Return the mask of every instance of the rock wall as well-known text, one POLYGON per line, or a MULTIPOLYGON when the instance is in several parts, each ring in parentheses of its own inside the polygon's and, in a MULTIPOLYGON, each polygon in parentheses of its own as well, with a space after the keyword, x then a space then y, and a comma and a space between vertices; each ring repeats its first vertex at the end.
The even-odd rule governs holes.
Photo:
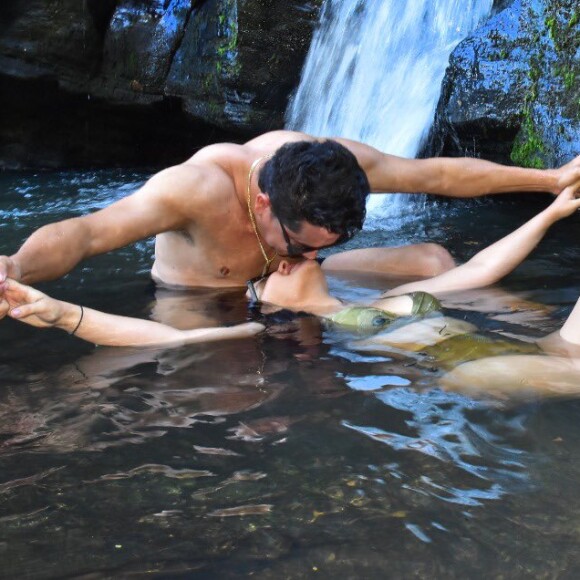
POLYGON ((562 164, 580 153, 580 6, 577 0, 514 0, 456 48, 450 59, 437 112, 429 153, 455 155, 471 154, 503 162, 532 167, 548 167, 562 164))
MULTIPOLYGON (((2 0, 0 7, 0 167, 60 167, 114 165, 166 165, 184 159, 200 146, 220 140, 239 141, 265 131, 282 127, 287 101, 297 83, 322 0, 2 0)), ((540 167, 560 164, 580 152, 580 21, 578 0, 496 0, 494 16, 453 51, 426 154, 475 155, 499 161, 540 167)))
POLYGON ((283 125, 283 117, 289 95, 296 86, 320 7, 320 1, 290 0, 4 0, 0 7, 0 105, 5 113, 0 131, 0 167, 53 167, 82 165, 141 164, 162 165, 191 154, 194 148, 219 139, 239 140, 283 125))

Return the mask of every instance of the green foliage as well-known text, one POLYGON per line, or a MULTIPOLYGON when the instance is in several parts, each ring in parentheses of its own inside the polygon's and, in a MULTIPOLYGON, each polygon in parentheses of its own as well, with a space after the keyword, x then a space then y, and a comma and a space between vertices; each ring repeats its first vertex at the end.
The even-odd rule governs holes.
POLYGON ((554 67, 553 72, 554 76, 558 76, 562 79, 565 89, 569 91, 573 89, 576 85, 576 78, 578 74, 576 70, 571 66, 567 64, 565 64, 554 67))
POLYGON ((545 151, 545 147, 543 142, 535 127, 530 111, 529 107, 526 107, 523 114, 523 119, 519 134, 513 146, 510 156, 511 160, 518 166, 541 169, 545 167, 542 155, 545 151))
POLYGON ((568 70, 563 76, 564 81, 564 85, 567 91, 568 90, 572 90, 575 85, 576 76, 575 71, 571 70, 568 70))
POLYGON ((574 29, 576 28, 580 19, 580 9, 576 8, 571 12, 571 8, 566 8, 557 3, 552 7, 550 15, 545 18, 544 22, 557 53, 564 53, 568 55, 575 53, 578 45, 580 31, 574 29))
POLYGON ((557 20, 555 16, 546 17, 545 22, 550 37, 556 46, 557 39, 556 41, 557 35, 557 20))
POLYGON ((223 0, 221 3, 221 9, 218 15, 218 24, 216 54, 217 58, 216 63, 216 72, 218 76, 224 74, 235 76, 239 74, 240 66, 237 61, 238 39, 238 26, 235 2, 231 0, 223 0))

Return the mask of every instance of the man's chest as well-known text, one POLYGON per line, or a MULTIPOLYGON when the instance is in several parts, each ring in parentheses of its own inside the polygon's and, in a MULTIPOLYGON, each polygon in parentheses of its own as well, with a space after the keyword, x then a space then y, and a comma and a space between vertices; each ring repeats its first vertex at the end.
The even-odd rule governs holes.
POLYGON ((177 232, 170 232, 157 236, 155 257, 157 275, 168 282, 167 278, 171 278, 172 282, 188 285, 217 286, 241 286, 249 279, 261 274, 266 263, 254 232, 243 227, 237 227, 233 224, 223 224, 209 231, 199 228, 177 232))

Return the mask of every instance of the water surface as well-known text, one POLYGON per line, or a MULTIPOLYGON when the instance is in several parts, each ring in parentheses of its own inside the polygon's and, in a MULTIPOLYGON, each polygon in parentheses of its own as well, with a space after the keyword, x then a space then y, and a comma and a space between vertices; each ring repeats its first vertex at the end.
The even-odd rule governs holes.
MULTIPOLYGON (((577 548, 580 537, 577 484, 580 474, 580 401, 574 399, 492 402, 438 389, 439 369, 423 367, 405 353, 359 353, 351 348, 352 335, 322 328, 314 318, 269 318, 267 333, 256 339, 212 345, 194 345, 170 351, 96 348, 56 330, 39 331, 11 321, 0 323, 0 578, 117 578, 121 577, 270 578, 334 577, 339 578, 415 577, 464 577, 485 571, 487 577, 572 577, 580 565, 577 548)), ((56 296, 113 312, 138 316, 207 317, 223 323, 241 322, 250 316, 242 291, 197 290, 164 295, 162 314, 148 275, 153 247, 150 240, 88 261, 64 279, 41 286, 56 296)), ((4 251, 11 252, 39 225, 99 208, 136 187, 147 176, 137 172, 0 174, 0 238, 4 251)), ((455 311, 491 332, 510 332, 532 338, 557 328, 578 296, 578 218, 559 224, 530 260, 502 284, 501 289, 529 302, 550 305, 532 321, 506 313, 501 321, 493 314, 506 306, 492 293, 490 313, 455 311)), ((429 212, 393 229, 367 231, 352 242, 353 247, 427 240, 443 242, 460 261, 507 232, 547 203, 540 195, 491 203, 477 201, 435 205, 429 212)), ((347 300, 371 297, 393 281, 368 277, 331 280, 332 289, 347 300)))

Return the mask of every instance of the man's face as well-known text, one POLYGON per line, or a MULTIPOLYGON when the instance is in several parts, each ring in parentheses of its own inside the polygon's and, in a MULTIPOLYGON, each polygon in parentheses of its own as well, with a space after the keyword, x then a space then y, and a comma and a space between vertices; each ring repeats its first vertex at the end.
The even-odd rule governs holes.
POLYGON ((324 248, 332 246, 341 241, 341 236, 328 230, 323 227, 314 225, 304 220, 298 231, 292 229, 280 222, 273 212, 267 195, 259 193, 256 199, 255 216, 266 243, 277 251, 278 255, 284 257, 303 257, 309 259, 316 258, 318 251, 324 248))

